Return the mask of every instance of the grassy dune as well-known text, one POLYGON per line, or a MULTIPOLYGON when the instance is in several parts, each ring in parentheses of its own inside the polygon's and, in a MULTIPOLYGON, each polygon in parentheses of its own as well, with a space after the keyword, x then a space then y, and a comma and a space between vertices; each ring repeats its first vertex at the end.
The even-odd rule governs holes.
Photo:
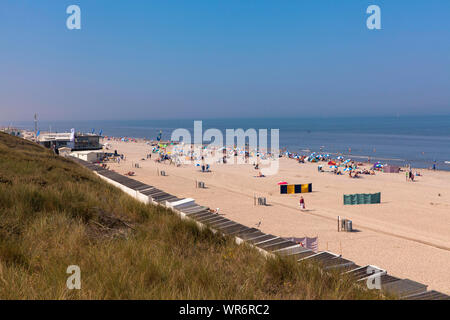
POLYGON ((39 146, 21 139, 0 133, 0 299, 380 299, 379 294, 354 285, 350 280, 334 274, 323 274, 317 266, 299 264, 289 259, 265 258, 255 250, 245 245, 236 245, 231 239, 200 230, 193 224, 181 220, 173 213, 163 208, 142 204, 96 177, 93 173, 71 161, 57 156, 39 146), (67 277, 66 270, 69 265, 78 265, 81 269, 81 290, 69 290, 66 286, 67 277))

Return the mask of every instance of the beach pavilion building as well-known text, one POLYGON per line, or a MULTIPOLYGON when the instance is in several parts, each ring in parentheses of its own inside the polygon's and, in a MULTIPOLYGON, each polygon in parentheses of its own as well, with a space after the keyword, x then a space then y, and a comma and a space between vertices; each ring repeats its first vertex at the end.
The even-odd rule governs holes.
POLYGON ((73 137, 71 132, 67 133, 41 133, 38 137, 37 142, 42 145, 48 148, 53 148, 57 150, 61 148, 69 148, 73 151, 100 150, 102 149, 102 145, 100 143, 100 136, 95 134, 75 133, 74 132, 73 137))

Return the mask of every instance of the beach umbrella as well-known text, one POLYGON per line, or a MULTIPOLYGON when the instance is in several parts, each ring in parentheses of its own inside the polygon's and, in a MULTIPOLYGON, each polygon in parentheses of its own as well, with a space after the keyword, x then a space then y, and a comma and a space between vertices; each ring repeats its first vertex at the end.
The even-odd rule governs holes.
POLYGON ((338 167, 337 165, 333 165, 331 166, 330 167, 330 168, 335 169, 339 168, 338 167))
POLYGON ((282 181, 277 184, 279 185, 287 185, 288 183, 286 181, 282 181))
POLYGON ((334 161, 330 161, 329 160, 328 165, 335 166, 336 164, 336 162, 334 161))

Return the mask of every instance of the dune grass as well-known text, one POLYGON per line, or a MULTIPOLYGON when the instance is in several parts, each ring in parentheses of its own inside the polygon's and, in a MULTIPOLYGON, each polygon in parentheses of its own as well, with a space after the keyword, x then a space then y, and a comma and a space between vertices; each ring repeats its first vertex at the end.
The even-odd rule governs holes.
POLYGON ((379 293, 355 285, 352 281, 337 274, 322 272, 318 266, 299 264, 288 258, 265 258, 256 250, 246 245, 236 245, 232 239, 215 234, 207 230, 201 230, 193 223, 184 221, 167 209, 140 203, 99 179, 95 174, 67 159, 62 158, 35 144, 0 132, 0 299, 382 299, 379 293), (66 286, 67 275, 66 270, 69 265, 78 265, 81 270, 81 290, 69 290, 66 286))

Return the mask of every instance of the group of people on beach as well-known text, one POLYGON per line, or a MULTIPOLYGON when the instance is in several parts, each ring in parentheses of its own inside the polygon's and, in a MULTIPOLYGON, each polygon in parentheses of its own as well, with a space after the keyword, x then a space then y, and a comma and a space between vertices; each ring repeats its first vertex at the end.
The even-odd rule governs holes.
POLYGON ((415 174, 411 171, 413 170, 408 170, 410 171, 406 171, 406 181, 409 181, 414 182, 415 176, 421 176, 421 174, 417 172, 415 174))
POLYGON ((352 170, 350 170, 349 173, 349 178, 359 178, 358 173, 358 171, 354 171, 354 173, 352 176, 352 170))
POLYGON ((210 167, 210 165, 208 164, 204 165, 206 164, 202 164, 201 167, 201 171, 204 172, 211 172, 210 167))

